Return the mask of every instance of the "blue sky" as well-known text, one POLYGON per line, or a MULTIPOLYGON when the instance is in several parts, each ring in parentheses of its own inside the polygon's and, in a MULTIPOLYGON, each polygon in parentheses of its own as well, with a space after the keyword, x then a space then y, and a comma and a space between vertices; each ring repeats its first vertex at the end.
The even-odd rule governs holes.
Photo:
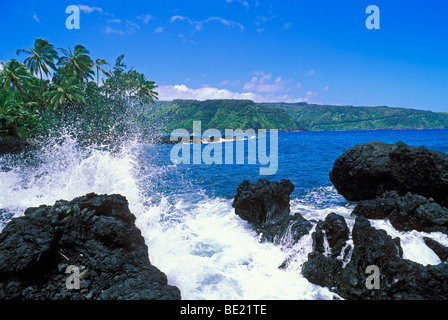
POLYGON ((0 0, 0 61, 16 58, 23 60, 25 56, 16 56, 16 49, 32 47, 36 38, 48 39, 56 48, 83 44, 90 52, 93 59, 100 57, 113 63, 119 54, 125 53, 125 63, 157 82, 161 101, 175 98, 209 99, 218 98, 244 98, 268 102, 276 101, 350 105, 385 105, 448 112, 448 1, 438 0, 417 1, 351 0, 338 1, 332 0, 273 1, 269 0, 222 0, 96 1, 84 0, 74 1, 0 0), (64 24, 68 16, 65 10, 68 5, 77 5, 80 9, 80 30, 68 30, 64 24), (380 9, 380 30, 368 30, 365 25, 367 6, 374 4, 380 9))

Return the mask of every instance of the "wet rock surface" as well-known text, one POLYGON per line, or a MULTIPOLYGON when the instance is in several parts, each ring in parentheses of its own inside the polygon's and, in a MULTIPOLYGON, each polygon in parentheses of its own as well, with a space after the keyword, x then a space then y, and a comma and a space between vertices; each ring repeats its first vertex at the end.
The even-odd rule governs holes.
POLYGON ((260 235, 260 240, 280 243, 284 237, 293 242, 299 240, 303 235, 308 234, 312 227, 311 223, 302 217, 299 213, 291 214, 290 209, 290 195, 294 189, 294 185, 289 180, 271 181, 264 179, 260 179, 252 184, 245 179, 238 187, 237 192, 232 205, 235 209, 235 213, 243 219, 251 223, 260 235))
POLYGON ((388 219, 395 228, 400 231, 409 231, 414 230, 426 232, 442 232, 448 235, 448 209, 441 206, 432 199, 428 199, 422 196, 412 194, 408 193, 404 196, 399 196, 397 192, 387 192, 375 199, 371 200, 364 200, 359 202, 352 213, 357 216, 363 216, 370 219, 388 219))
POLYGON ((315 251, 309 254, 308 261, 304 263, 302 274, 312 283, 331 288, 342 297, 346 299, 386 299, 433 300, 448 299, 448 264, 444 263, 424 266, 420 264, 403 258, 403 253, 399 238, 392 238, 383 230, 379 230, 372 227, 367 219, 363 217, 357 217, 352 232, 353 250, 349 258, 345 256, 341 259, 315 251), (373 266, 378 268, 378 288, 369 287, 371 272, 367 267, 373 266))
POLYGON ((151 264, 148 255, 148 250, 140 231, 135 225, 135 217, 129 210, 126 198, 120 195, 97 195, 92 193, 69 201, 59 200, 52 206, 43 206, 27 209, 22 217, 13 218, 0 233, 0 299, 22 299, 31 300, 54 299, 73 299, 77 300, 92 299, 104 300, 117 299, 181 299, 179 288, 168 285, 166 275, 151 264))
POLYGON ((448 197, 448 155, 441 152, 430 150, 425 147, 409 146, 401 142, 390 144, 378 142, 372 142, 354 146, 342 154, 335 162, 330 174, 330 179, 339 193, 349 201, 371 200, 387 191, 396 191, 399 195, 403 196, 409 192, 429 198, 433 198, 438 204, 447 205, 448 197))
POLYGON ((340 194, 350 201, 359 201, 351 215, 357 218, 349 236, 352 243, 344 246, 343 242, 327 254, 323 248, 324 236, 329 243, 337 234, 324 230, 324 223, 318 224, 313 235, 313 250, 303 268, 302 273, 310 282, 331 288, 342 297, 348 299, 418 299, 431 300, 448 299, 448 266, 447 261, 448 249, 436 241, 428 237, 424 238, 426 244, 443 261, 436 265, 423 265, 403 258, 403 250, 400 243, 400 238, 393 238, 384 231, 373 228, 368 219, 387 219, 397 231, 441 232, 447 234, 448 230, 448 209, 443 206, 447 203, 448 169, 448 155, 421 147, 412 147, 400 142, 392 144, 374 142, 355 146, 349 149, 336 160, 330 175, 331 180, 340 194), (369 284, 371 267, 378 271, 377 288, 373 288, 369 284))
POLYGON ((243 219, 252 223, 257 226, 260 226, 275 219, 289 215, 290 211, 290 195, 294 189, 294 185, 288 180, 281 180, 280 182, 263 179, 260 179, 252 184, 245 179, 239 186, 232 205, 235 209, 235 213, 243 219))

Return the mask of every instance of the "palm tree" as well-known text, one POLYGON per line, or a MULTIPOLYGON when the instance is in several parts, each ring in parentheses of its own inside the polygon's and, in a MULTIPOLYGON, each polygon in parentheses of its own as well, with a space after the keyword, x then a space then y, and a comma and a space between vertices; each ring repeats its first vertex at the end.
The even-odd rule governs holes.
POLYGON ((68 51, 62 48, 59 49, 66 55, 61 57, 58 62, 59 66, 63 67, 66 72, 76 75, 77 78, 80 84, 93 78, 94 73, 93 68, 94 65, 92 60, 89 55, 89 51, 85 47, 81 45, 76 45, 73 53, 69 46, 68 51))
POLYGON ((110 77, 111 76, 109 72, 105 71, 101 66, 101 65, 105 65, 105 64, 109 65, 111 64, 107 61, 103 59, 98 58, 97 57, 95 66, 97 70, 96 75, 97 73, 97 86, 99 86, 99 73, 100 71, 105 75, 108 77, 110 77))
POLYGON ((137 73, 136 82, 133 89, 135 90, 134 98, 137 100, 138 104, 141 108, 140 117, 143 117, 146 109, 146 105, 150 103, 154 103, 156 98, 158 100, 158 92, 153 90, 158 87, 154 81, 148 81, 144 74, 137 73))
POLYGON ((137 80, 136 95, 139 102, 144 103, 154 103, 156 98, 157 100, 158 98, 158 92, 157 92, 153 90, 159 86, 157 84, 156 86, 154 81, 148 81, 145 76, 144 74, 138 74, 137 80))
MULTIPOLYGON (((26 49, 21 49, 17 50, 17 56, 21 53, 26 53, 30 55, 24 60, 24 64, 26 64, 32 74, 39 75, 40 76, 41 96, 44 97, 44 87, 43 74, 48 77, 50 73, 50 68, 56 71, 56 66, 53 60, 57 60, 59 58, 54 46, 50 44, 47 40, 43 39, 36 39, 34 44, 34 48, 26 49)), ((43 100, 44 108, 46 108, 46 102, 45 97, 43 100)))
POLYGON ((0 81, 1 85, 5 91, 9 91, 10 89, 14 89, 18 91, 19 95, 23 98, 25 97, 25 87, 30 86, 31 81, 33 77, 28 71, 27 67, 22 63, 14 59, 12 59, 6 63, 1 62, 2 70, 0 73, 0 81))
POLYGON ((50 73, 49 67, 56 71, 56 67, 54 61, 59 58, 54 46, 50 44, 47 40, 41 39, 36 39, 35 41, 34 48, 30 48, 30 50, 22 49, 17 50, 17 56, 21 53, 26 53, 30 55, 24 60, 24 64, 26 64, 32 74, 39 75, 41 80, 43 79, 43 72, 47 77, 50 73))
POLYGON ((62 105, 67 102, 74 104, 77 103, 85 103, 85 100, 82 94, 83 90, 83 84, 78 83, 76 77, 73 75, 67 75, 61 79, 60 84, 51 83, 51 90, 45 93, 49 98, 52 105, 55 110, 62 105))

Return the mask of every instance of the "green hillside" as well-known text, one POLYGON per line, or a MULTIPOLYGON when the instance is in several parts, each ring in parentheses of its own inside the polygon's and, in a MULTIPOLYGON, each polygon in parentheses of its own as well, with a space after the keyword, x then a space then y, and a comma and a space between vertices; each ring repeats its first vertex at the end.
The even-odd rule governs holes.
POLYGON ((421 110, 401 108, 393 108, 384 106, 372 107, 339 106, 331 105, 322 105, 302 103, 256 103, 250 100, 208 100, 204 101, 188 100, 175 100, 171 102, 158 102, 148 111, 153 123, 164 132, 170 132, 179 127, 191 131, 193 121, 201 121, 202 130, 213 128, 223 131, 225 129, 277 129, 281 131, 306 130, 354 130, 432 128, 448 128, 448 114, 421 110))
POLYGON ((204 101, 188 100, 175 100, 172 102, 158 102, 153 109, 152 115, 154 122, 158 122, 157 127, 161 128, 165 132, 170 132, 178 128, 186 129, 191 131, 193 121, 201 121, 202 130, 213 128, 223 131, 226 129, 277 129, 281 131, 285 131, 298 130, 296 123, 286 111, 280 108, 275 108, 265 105, 257 104, 249 100, 208 100, 204 101))
POLYGON ((448 114, 436 113, 430 111, 402 108, 393 108, 384 106, 372 107, 339 106, 329 105, 321 105, 301 103, 291 104, 283 103, 267 104, 267 105, 284 109, 294 120, 299 128, 303 130, 360 130, 383 129, 407 129, 416 128, 420 129, 429 128, 448 128, 448 114))

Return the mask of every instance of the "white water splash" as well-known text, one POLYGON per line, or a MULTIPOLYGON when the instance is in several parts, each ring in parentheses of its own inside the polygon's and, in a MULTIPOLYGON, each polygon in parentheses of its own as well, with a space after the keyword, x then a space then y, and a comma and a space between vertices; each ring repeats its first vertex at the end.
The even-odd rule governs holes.
MULTIPOLYGON (((164 175, 169 177, 170 170, 175 170, 176 166, 165 166, 161 168, 149 163, 143 175, 138 161, 139 149, 136 143, 131 142, 115 153, 93 148, 80 148, 76 141, 67 136, 45 145, 42 152, 36 155, 38 164, 29 165, 24 161, 13 161, 7 157, 0 158, 0 168, 10 168, 0 172, 0 208, 20 216, 27 207, 44 204, 51 205, 60 198, 68 200, 92 192, 104 194, 120 193, 128 199, 130 209, 137 217, 137 223, 148 246, 151 262, 166 274, 170 284, 178 286, 184 299, 332 299, 337 296, 327 289, 311 284, 300 275, 301 268, 312 248, 311 232, 292 245, 286 236, 279 241, 280 245, 259 242, 259 238, 248 224, 235 215, 230 200, 208 197, 199 191, 190 198, 175 197, 157 194, 151 191, 151 176, 164 175), (279 268, 285 261, 289 261, 285 268, 279 268)), ((308 220, 323 220, 331 211, 343 215, 351 230, 355 220, 350 215, 352 206, 332 205, 323 209, 319 202, 328 197, 339 198, 333 187, 312 191, 303 199, 294 199, 291 203, 291 212, 299 212, 308 220)), ((376 227, 386 229, 392 236, 400 236, 406 258, 423 263, 435 264, 438 260, 421 241, 423 233, 399 233, 386 223, 378 222, 371 223, 376 227)), ((443 244, 448 246, 448 239, 444 234, 425 234, 443 244)))
MULTIPOLYGON (((218 198, 209 199, 200 194, 196 195, 205 199, 191 204, 188 200, 180 199, 170 203, 165 196, 155 204, 151 200, 150 187, 141 188, 146 182, 139 181, 139 165, 137 159, 136 144, 130 144, 116 153, 92 148, 82 148, 70 137, 66 136, 46 144, 41 151, 36 153, 31 164, 16 158, 12 167, 13 162, 9 157, 0 158, 0 165, 9 170, 0 171, 0 208, 14 212, 16 216, 21 216, 26 208, 42 205, 52 205, 59 199, 69 200, 90 193, 105 194, 120 193, 128 199, 130 210, 137 216, 136 224, 141 230, 149 249, 149 255, 152 263, 166 273, 170 283, 179 287, 184 299, 332 299, 334 295, 328 289, 315 286, 302 277, 297 269, 282 270, 278 268, 287 257, 287 253, 279 246, 269 243, 260 243, 256 234, 245 222, 235 215, 230 201, 218 198)), ((150 167, 150 174, 156 175, 162 170, 150 167)), ((176 169, 172 167, 163 170, 176 169)))
POLYGON ((327 289, 313 285, 301 276, 298 268, 282 269, 278 268, 288 257, 289 252, 283 251, 282 247, 269 243, 260 243, 256 234, 245 221, 236 216, 228 200, 216 198, 202 201, 192 208, 186 208, 181 202, 170 206, 166 200, 159 206, 155 206, 139 217, 139 226, 148 242, 149 250, 153 257, 152 261, 166 273, 171 284, 178 286, 181 290, 183 299, 332 299, 334 295, 327 289), (168 211, 176 217, 181 217, 180 221, 174 223, 168 218, 162 224, 159 216, 167 214, 168 211))
POLYGON ((378 229, 383 229, 393 238, 399 237, 401 246, 403 250, 403 258, 425 265, 435 265, 441 263, 440 259, 425 243, 423 238, 426 237, 430 238, 445 246, 448 246, 448 236, 440 232, 434 232, 430 233, 413 230, 408 232, 400 232, 395 229, 388 220, 370 220, 372 226, 378 229))
MULTIPOLYGON (((135 162, 129 149, 124 149, 114 155, 107 151, 92 149, 82 149, 69 135, 49 142, 34 157, 31 161, 32 165, 25 161, 15 160, 17 165, 8 171, 0 171, 0 207, 16 214, 16 216, 21 215, 26 208, 42 205, 52 205, 59 199, 69 200, 93 192, 100 194, 109 194, 118 193, 126 196, 130 203, 140 203, 138 187, 134 178, 135 162)), ((9 159, 2 158, 0 164, 6 166, 9 159)))

